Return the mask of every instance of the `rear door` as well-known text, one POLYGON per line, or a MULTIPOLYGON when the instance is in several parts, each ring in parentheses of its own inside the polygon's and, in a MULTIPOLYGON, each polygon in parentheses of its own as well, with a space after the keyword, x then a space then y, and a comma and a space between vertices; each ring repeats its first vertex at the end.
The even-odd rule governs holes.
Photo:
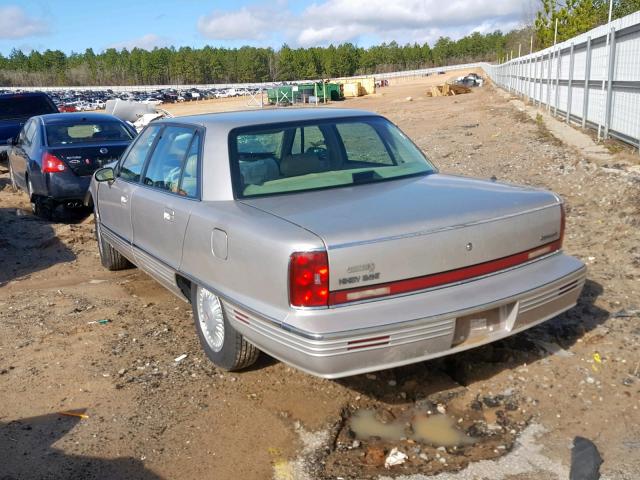
POLYGON ((22 188, 26 188, 26 173, 29 166, 31 148, 37 131, 37 121, 32 119, 28 121, 20 132, 16 139, 16 143, 11 149, 8 154, 16 181, 22 188))
POLYGON ((135 191, 132 203, 132 217, 135 253, 138 264, 146 264, 147 270, 165 283, 174 284, 173 271, 178 270, 181 262, 184 236, 191 211, 199 196, 198 169, 202 134, 197 128, 188 126, 167 125, 161 133, 144 171, 140 187, 135 191))
POLYGON ((162 127, 158 125, 147 127, 134 142, 117 167, 114 182, 103 182, 99 184, 97 204, 101 224, 106 228, 108 237, 111 233, 111 241, 131 252, 130 247, 133 240, 133 233, 131 221, 131 204, 133 194, 138 187, 145 162, 162 127))

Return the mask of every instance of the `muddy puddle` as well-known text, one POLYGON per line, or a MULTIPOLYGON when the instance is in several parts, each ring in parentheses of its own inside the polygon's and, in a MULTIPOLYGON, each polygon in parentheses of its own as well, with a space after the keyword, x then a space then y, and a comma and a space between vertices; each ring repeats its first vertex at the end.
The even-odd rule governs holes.
POLYGON ((418 473, 433 475, 446 471, 459 471, 475 461, 494 459, 510 452, 519 433, 528 425, 529 415, 519 407, 519 399, 514 395, 497 395, 478 398, 469 398, 465 391, 453 395, 432 397, 402 404, 389 404, 378 402, 365 405, 352 405, 343 412, 341 423, 335 429, 335 441, 332 449, 323 460, 325 465, 323 474, 324 478, 375 478, 382 474, 411 474, 418 473), (400 462, 390 462, 390 458, 401 458, 400 462))
POLYGON ((470 445, 477 440, 456 428, 454 419, 442 414, 430 415, 425 411, 416 411, 409 423, 397 420, 386 423, 378 418, 374 410, 365 409, 356 411, 350 419, 349 427, 358 440, 369 440, 373 438, 389 441, 399 441, 403 439, 409 439, 438 447, 449 447, 470 445))

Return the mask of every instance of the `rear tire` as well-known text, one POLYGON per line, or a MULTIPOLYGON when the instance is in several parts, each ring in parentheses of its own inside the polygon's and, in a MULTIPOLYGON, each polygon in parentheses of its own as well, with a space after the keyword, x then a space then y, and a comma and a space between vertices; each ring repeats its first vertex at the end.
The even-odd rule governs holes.
POLYGON ((192 284, 191 291, 191 300, 195 325, 202 346, 209 359, 217 366, 228 371, 240 370, 251 366, 259 357, 260 351, 231 326, 219 298, 206 288, 192 284))
POLYGON ((101 263, 104 267, 111 271, 123 270, 134 267, 132 263, 105 240, 101 233, 101 225, 94 210, 94 225, 95 233, 100 255, 101 263))
POLYGON ((30 201, 33 214, 46 220, 51 221, 53 218, 53 213, 54 209, 52 205, 45 199, 40 196, 33 193, 33 188, 32 184, 31 179, 27 177, 27 191, 30 201))

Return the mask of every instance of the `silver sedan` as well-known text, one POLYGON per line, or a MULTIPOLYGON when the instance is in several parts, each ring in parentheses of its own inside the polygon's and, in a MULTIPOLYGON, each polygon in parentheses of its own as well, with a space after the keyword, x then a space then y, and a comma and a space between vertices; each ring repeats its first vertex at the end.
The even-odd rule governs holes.
POLYGON ((92 181, 89 201, 94 204, 98 244, 103 265, 111 270, 137 265, 176 295, 192 304, 196 329, 205 352, 216 365, 231 371, 252 365, 260 350, 314 375, 335 378, 417 362, 465 350, 512 335, 551 318, 575 305, 585 281, 585 265, 562 252, 565 207, 557 195, 543 190, 438 173, 437 169, 395 125, 379 115, 357 110, 320 109, 291 109, 238 112, 174 118, 150 123, 114 166, 97 171, 92 181))

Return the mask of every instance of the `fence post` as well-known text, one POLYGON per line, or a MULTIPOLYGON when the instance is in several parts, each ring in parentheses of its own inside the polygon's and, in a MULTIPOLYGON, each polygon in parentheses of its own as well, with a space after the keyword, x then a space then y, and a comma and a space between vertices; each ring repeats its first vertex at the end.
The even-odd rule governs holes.
POLYGON ((572 107, 572 84, 573 80, 574 60, 574 44, 572 41, 571 45, 570 50, 569 77, 568 82, 567 103, 566 116, 566 122, 569 123, 570 121, 570 115, 572 107))
POLYGON ((611 120, 612 100, 612 86, 614 74, 615 62, 615 46, 616 40, 615 29, 612 26, 610 36, 610 44, 608 68, 608 75, 607 88, 605 120, 604 136, 605 140, 609 135, 610 124, 611 120))
POLYGON ((534 96, 534 85, 533 78, 534 80, 533 66, 534 68, 533 62, 533 58, 530 58, 529 65, 528 78, 529 82, 527 90, 529 98, 532 99, 534 96))
POLYGON ((562 51, 559 47, 557 52, 556 71, 555 93, 554 110, 554 116, 557 115, 557 111, 559 99, 559 82, 561 62, 562 56, 562 51))
POLYGON ((547 111, 549 111, 550 105, 550 95, 551 73, 551 59, 552 61, 551 51, 548 52, 547 67, 547 88, 546 103, 547 111))
POLYGON ((591 57, 592 53, 591 48, 591 38, 590 35, 587 39, 586 49, 585 68, 585 78, 584 85, 583 102, 582 123, 581 125, 583 129, 586 128, 586 124, 588 112, 589 98, 590 92, 589 85, 591 66, 591 57))
POLYGON ((539 90, 538 107, 542 106, 543 87, 544 65, 544 54, 541 54, 539 58, 540 60, 540 69, 539 86, 539 90))

